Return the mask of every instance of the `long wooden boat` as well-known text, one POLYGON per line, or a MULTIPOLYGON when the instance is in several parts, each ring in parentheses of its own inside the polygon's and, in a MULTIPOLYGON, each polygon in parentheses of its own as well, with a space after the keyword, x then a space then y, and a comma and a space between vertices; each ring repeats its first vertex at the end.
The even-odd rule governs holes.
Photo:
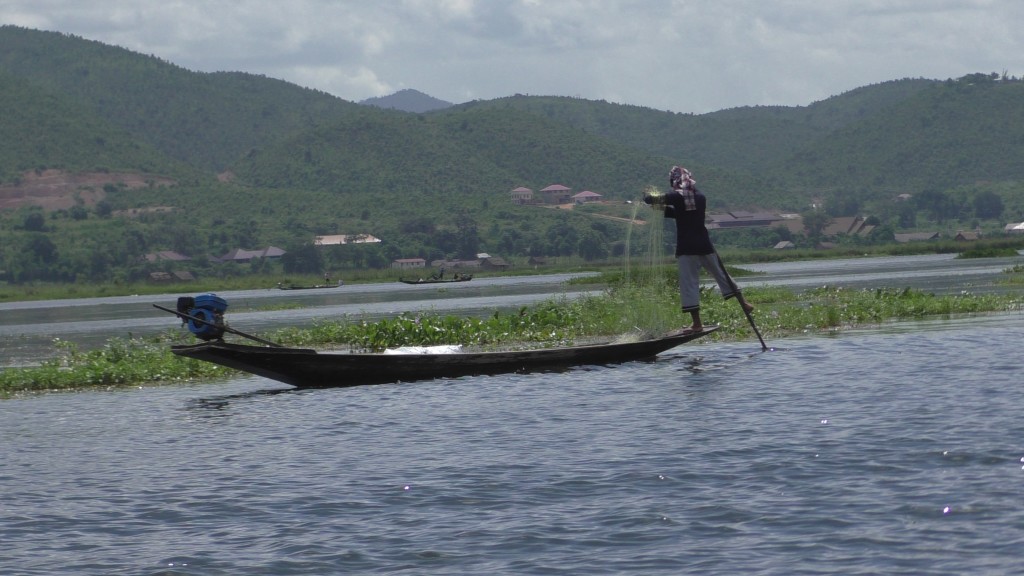
POLYGON ((472 280, 472 275, 461 275, 450 279, 426 278, 409 279, 403 278, 399 278, 399 281, 406 284, 428 284, 447 283, 466 282, 472 280))
POLYGON ((292 285, 278 284, 277 288, 281 290, 302 290, 315 289, 338 288, 344 285, 342 281, 334 284, 305 285, 292 285))
POLYGON ((671 333, 663 337, 627 342, 610 342, 598 344, 513 351, 396 354, 329 352, 287 347, 244 345, 215 340, 193 345, 173 345, 171 351, 178 356, 207 361, 303 388, 337 387, 414 381, 465 376, 560 370, 580 365, 609 365, 632 361, 653 359, 660 353, 714 332, 718 326, 706 326, 703 331, 671 333))

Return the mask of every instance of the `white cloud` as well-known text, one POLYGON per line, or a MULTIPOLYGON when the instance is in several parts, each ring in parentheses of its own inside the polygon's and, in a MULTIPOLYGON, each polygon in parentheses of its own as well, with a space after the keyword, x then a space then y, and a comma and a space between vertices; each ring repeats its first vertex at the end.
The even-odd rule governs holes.
POLYGON ((802 105, 861 86, 906 77, 948 78, 976 72, 1024 73, 1017 59, 1024 47, 1018 24, 1024 20, 1024 2, 1009 0, 723 0, 708 2, 693 0, 375 0, 237 0, 233 2, 129 0, 0 0, 0 22, 74 34, 158 57, 198 71, 239 70, 279 78, 356 101, 410 87, 452 102, 494 98, 518 93, 578 96, 687 112, 701 112, 742 105, 775 104, 802 105))

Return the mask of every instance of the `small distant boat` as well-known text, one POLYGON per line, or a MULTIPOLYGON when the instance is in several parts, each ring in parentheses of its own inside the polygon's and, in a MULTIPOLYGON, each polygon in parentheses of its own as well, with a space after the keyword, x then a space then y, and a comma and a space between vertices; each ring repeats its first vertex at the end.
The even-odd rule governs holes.
POLYGON ((468 275, 456 274, 453 278, 449 279, 434 277, 411 279, 400 278, 399 281, 406 284, 428 284, 445 283, 466 282, 472 280, 472 275, 468 275))
POLYGON ((343 281, 339 280, 336 284, 303 285, 287 285, 280 283, 277 286, 278 289, 285 290, 301 290, 316 289, 337 288, 344 285, 343 281))

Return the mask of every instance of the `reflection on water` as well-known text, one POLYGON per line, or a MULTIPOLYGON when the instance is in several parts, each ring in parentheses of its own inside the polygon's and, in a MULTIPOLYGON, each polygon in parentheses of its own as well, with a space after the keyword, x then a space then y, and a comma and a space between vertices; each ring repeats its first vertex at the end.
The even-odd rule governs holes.
POLYGON ((230 415, 228 408, 237 401, 249 400, 260 397, 269 396, 275 396, 279 394, 299 394, 308 391, 289 387, 290 388, 279 388, 252 390, 239 393, 206 397, 189 398, 185 403, 185 409, 194 414, 206 417, 225 417, 230 415))
POLYGON ((683 347, 677 350, 686 355, 676 361, 677 370, 692 374, 698 374, 733 368, 739 365, 756 359, 762 355, 777 352, 785 352, 784 348, 771 348, 750 353, 746 353, 737 349, 725 354, 719 353, 712 357, 694 354, 692 349, 683 347))

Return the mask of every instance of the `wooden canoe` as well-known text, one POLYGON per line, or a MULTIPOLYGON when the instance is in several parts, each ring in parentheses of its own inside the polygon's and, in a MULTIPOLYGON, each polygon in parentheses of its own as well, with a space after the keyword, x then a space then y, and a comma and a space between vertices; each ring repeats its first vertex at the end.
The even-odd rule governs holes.
POLYGON ((428 278, 408 279, 400 278, 399 281, 406 284, 428 284, 447 283, 466 282, 472 280, 472 275, 467 275, 449 279, 428 278))
POLYGON ((465 376, 561 370, 580 365, 609 365, 632 361, 653 359, 657 354, 717 331, 718 326, 708 326, 701 332, 672 333, 663 337, 629 342, 611 342, 588 345, 512 351, 395 354, 330 352, 295 348, 246 345, 215 341, 191 345, 172 346, 171 351, 178 356, 207 361, 303 388, 350 386, 414 381, 465 376))
POLYGON ((315 289, 338 288, 343 286, 342 282, 332 284, 308 285, 288 285, 278 284, 277 288, 281 290, 304 290, 315 289))

